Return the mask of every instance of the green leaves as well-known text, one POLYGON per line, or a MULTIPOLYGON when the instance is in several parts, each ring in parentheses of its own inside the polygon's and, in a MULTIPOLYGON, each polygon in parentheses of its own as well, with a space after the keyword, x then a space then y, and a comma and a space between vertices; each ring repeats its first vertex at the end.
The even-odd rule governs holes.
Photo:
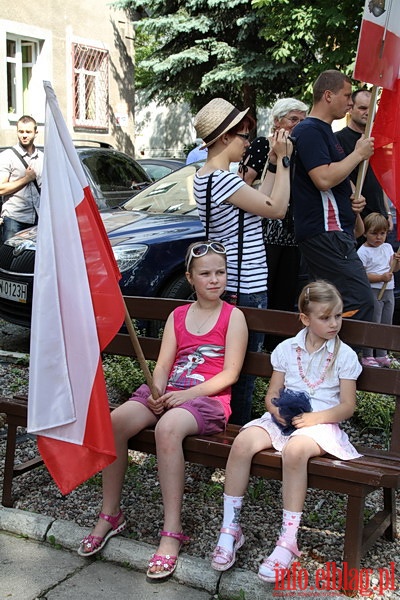
POLYGON ((336 68, 351 74, 356 51, 363 3, 350 0, 316 0, 312 3, 295 0, 183 0, 150 0, 144 5, 136 0, 119 0, 115 4, 135 17, 136 87, 145 90, 148 98, 161 102, 188 100, 194 113, 211 98, 221 95, 240 107, 251 102, 254 114, 256 106, 269 106, 279 97, 295 96, 310 103, 312 84, 323 69, 336 68))

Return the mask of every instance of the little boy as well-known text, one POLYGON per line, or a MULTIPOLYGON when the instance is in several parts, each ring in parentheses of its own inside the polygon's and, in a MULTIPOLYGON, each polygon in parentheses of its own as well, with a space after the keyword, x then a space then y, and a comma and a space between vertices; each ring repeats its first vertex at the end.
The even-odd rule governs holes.
MULTIPOLYGON (((378 213, 370 213, 364 220, 366 242, 357 251, 366 271, 374 297, 374 308, 373 321, 377 323, 392 324, 394 308, 394 287, 393 272, 400 270, 400 251, 394 252, 392 247, 386 240, 388 229, 388 221, 384 216, 378 213), (380 294, 383 286, 385 286, 384 292, 380 294)), ((392 361, 384 349, 375 349, 375 358, 372 348, 364 348, 363 352, 362 365, 372 367, 390 367, 392 361)))

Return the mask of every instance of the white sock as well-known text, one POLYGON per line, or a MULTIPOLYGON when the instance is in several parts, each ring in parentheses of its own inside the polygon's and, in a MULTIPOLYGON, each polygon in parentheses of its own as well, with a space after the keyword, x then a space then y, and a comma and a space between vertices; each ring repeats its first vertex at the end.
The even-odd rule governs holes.
MULTIPOLYGON (((243 502, 243 496, 239 497, 224 495, 224 511, 222 528, 230 528, 236 530, 240 527, 240 513, 243 502)), ((235 539, 231 534, 221 533, 219 537, 217 545, 222 546, 232 552, 235 539)))

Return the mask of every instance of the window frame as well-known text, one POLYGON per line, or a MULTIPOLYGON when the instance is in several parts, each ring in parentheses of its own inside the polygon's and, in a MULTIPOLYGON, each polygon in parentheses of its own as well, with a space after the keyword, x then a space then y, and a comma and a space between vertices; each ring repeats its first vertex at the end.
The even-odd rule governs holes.
POLYGON ((6 32, 6 71, 7 103, 7 109, 9 120, 16 122, 20 115, 25 114, 34 114, 36 103, 35 93, 31 86, 33 79, 33 72, 34 68, 37 63, 43 41, 29 36, 16 34, 11 32, 6 32), (23 49, 28 46, 32 47, 32 56, 30 62, 24 62, 23 55, 23 49), (9 41, 15 44, 15 56, 9 55, 8 46, 9 41), (9 70, 9 65, 14 65, 14 69, 13 78, 15 78, 15 84, 10 81, 11 74, 9 70), (26 77, 27 69, 30 69, 29 77, 26 77), (15 96, 10 103, 10 95, 15 96))
POLYGON ((110 119, 109 108, 109 70, 110 54, 108 50, 82 42, 72 41, 73 96, 72 100, 73 114, 73 125, 75 129, 86 130, 108 131, 110 119), (87 57, 83 54, 87 52, 87 57))

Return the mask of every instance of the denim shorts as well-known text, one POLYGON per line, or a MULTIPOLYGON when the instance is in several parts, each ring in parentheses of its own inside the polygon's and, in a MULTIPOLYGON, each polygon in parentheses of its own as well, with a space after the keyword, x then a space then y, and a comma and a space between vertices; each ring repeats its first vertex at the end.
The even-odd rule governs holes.
MULTIPOLYGON (((199 396, 169 410, 183 409, 189 411, 194 417, 198 425, 198 434, 203 435, 211 435, 223 431, 226 426, 226 419, 222 403, 216 399, 204 396, 199 396)), ((129 400, 139 402, 147 407, 148 405, 147 399, 151 394, 149 387, 143 383, 135 392, 129 400)), ((160 415, 155 415, 158 420, 164 415, 160 415)))

